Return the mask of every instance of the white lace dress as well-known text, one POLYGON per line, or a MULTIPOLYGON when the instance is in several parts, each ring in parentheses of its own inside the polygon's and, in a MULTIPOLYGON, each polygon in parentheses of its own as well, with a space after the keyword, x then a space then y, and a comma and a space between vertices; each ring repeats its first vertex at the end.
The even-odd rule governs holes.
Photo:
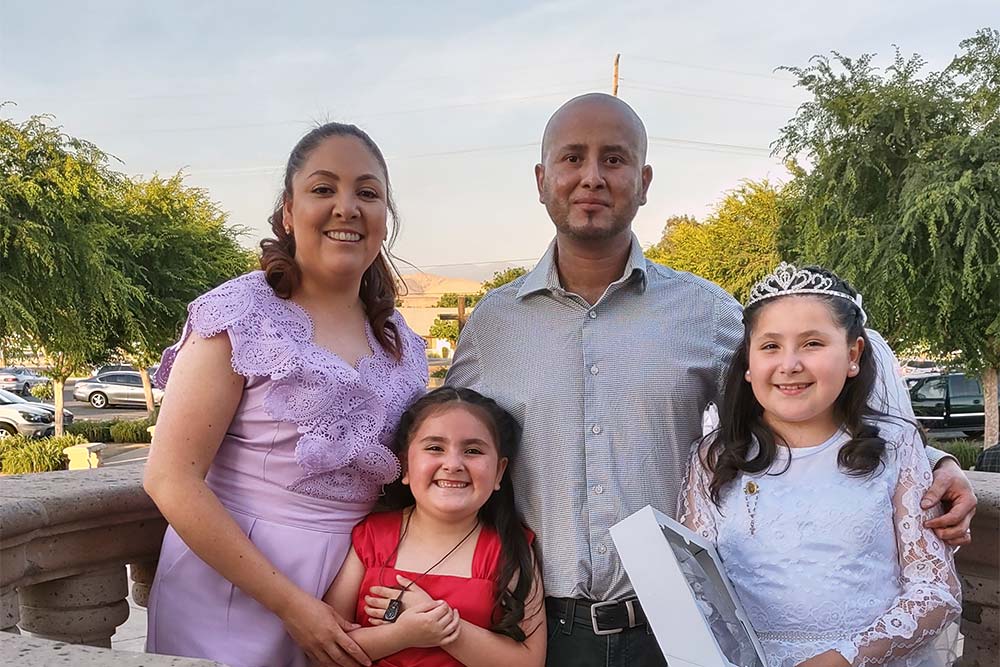
POLYGON ((711 501, 708 489, 710 474, 701 461, 707 446, 696 447, 681 500, 681 521, 716 545, 727 572, 763 646, 769 667, 791 667, 833 648, 853 665, 925 666, 939 664, 932 645, 934 638, 960 614, 960 587, 951 552, 923 523, 927 515, 918 505, 932 477, 917 431, 908 424, 882 423, 879 431, 888 443, 881 471, 873 477, 852 477, 839 470, 836 456, 849 437, 841 431, 819 446, 779 450, 779 458, 767 473, 740 476, 724 488, 719 508, 711 501))

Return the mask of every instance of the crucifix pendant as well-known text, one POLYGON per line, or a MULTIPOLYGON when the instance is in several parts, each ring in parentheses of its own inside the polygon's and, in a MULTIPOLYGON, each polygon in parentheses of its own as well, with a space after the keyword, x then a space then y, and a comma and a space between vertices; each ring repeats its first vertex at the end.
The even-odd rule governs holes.
POLYGON ((402 609, 401 598, 403 593, 401 592, 397 598, 390 600, 384 613, 383 620, 389 623, 394 623, 400 615, 402 609))

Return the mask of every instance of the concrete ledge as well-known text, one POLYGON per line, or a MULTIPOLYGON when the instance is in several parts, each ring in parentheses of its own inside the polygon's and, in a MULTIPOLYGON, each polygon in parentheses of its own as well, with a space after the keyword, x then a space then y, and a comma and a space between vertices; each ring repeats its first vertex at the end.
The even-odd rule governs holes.
POLYGON ((92 469, 101 467, 103 460, 102 452, 106 448, 106 444, 102 443, 87 443, 64 448, 63 453, 67 455, 69 461, 68 470, 79 470, 92 469))
POLYGON ((965 638, 963 655, 957 664, 963 667, 996 667, 1000 648, 1000 474, 996 473, 970 471, 967 474, 975 489, 978 500, 977 511, 971 526, 973 540, 971 545, 962 547, 955 556, 963 591, 963 609, 961 623, 961 630, 965 638))
POLYGON ((225 667, 220 663, 206 660, 110 650, 51 641, 39 638, 0 633, 0 665, 30 665, 34 667, 63 667, 70 665, 77 667, 225 667))
POLYGON ((157 559, 166 523, 142 487, 141 480, 143 471, 141 466, 118 467, 7 476, 0 489, 0 593, 19 587, 75 575, 109 566, 157 559))

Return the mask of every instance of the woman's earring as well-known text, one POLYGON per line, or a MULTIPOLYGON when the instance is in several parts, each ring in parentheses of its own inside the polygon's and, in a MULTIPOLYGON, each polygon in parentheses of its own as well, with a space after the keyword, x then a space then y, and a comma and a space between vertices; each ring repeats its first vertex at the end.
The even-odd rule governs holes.
POLYGON ((747 369, 744 374, 746 379, 749 380, 751 379, 751 374, 749 369, 747 369))
POLYGON ((849 370, 851 374, 857 374, 859 370, 859 366, 856 364, 852 363, 850 366, 849 370))

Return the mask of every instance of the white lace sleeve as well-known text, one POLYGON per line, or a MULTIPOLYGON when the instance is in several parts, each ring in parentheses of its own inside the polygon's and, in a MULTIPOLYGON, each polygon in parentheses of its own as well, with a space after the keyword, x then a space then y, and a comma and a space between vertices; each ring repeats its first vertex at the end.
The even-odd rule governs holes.
POLYGON ((699 440, 693 444, 684 485, 678 499, 678 520, 688 528, 710 541, 713 545, 717 543, 717 528, 715 520, 714 507, 710 495, 709 484, 711 480, 711 473, 707 468, 705 461, 709 445, 706 441, 699 440))
POLYGON ((922 525, 928 516, 920 507, 921 498, 931 483, 930 468, 915 428, 907 426, 895 443, 888 443, 887 457, 896 457, 899 474, 893 499, 894 518, 900 573, 901 592, 887 611, 866 628, 850 639, 839 643, 835 648, 855 667, 883 664, 890 661, 904 660, 907 654, 930 641, 961 614, 961 589, 955 568, 951 549, 942 543, 934 533, 922 525))

